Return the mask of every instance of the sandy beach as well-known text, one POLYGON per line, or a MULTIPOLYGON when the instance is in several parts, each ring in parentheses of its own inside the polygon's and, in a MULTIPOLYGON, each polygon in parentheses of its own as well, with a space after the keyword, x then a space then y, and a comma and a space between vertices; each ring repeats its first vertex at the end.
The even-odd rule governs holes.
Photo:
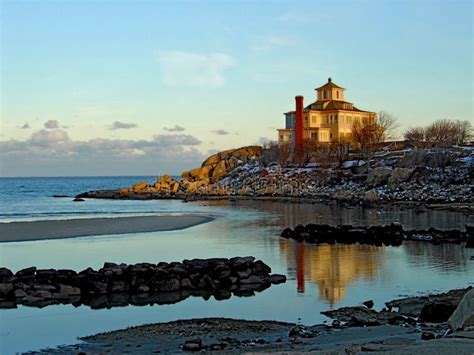
POLYGON ((178 230, 187 228, 213 220, 213 218, 208 216, 192 215, 180 215, 178 216, 148 216, 105 218, 72 219, 66 220, 53 220, 0 223, 0 242, 13 242, 80 237, 85 236, 92 236, 146 232, 178 230))

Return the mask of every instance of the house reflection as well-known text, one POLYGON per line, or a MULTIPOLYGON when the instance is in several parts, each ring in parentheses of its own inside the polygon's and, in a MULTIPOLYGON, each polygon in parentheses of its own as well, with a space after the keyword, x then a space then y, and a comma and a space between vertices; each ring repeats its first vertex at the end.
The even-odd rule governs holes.
POLYGON ((318 287, 319 293, 319 298, 326 301, 332 306, 344 298, 347 286, 356 281, 362 279, 373 280, 377 278, 381 265, 381 257, 383 248, 374 246, 353 244, 351 245, 343 245, 339 244, 331 245, 326 244, 320 245, 314 245, 303 243, 298 243, 291 240, 284 239, 280 239, 280 253, 287 259, 288 271, 289 276, 297 280, 297 292, 304 293, 308 282, 318 287))

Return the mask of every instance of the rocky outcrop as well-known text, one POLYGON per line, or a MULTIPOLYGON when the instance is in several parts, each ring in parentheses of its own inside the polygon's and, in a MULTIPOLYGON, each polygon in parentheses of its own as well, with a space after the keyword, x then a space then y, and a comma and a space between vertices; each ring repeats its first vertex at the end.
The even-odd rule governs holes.
POLYGON ((287 278, 283 275, 271 275, 271 268, 260 260, 255 261, 255 257, 236 257, 230 259, 222 258, 185 260, 181 262, 162 262, 157 264, 143 263, 133 265, 106 263, 99 271, 88 268, 80 272, 72 270, 38 269, 32 267, 18 271, 15 275, 7 268, 0 268, 0 308, 15 308, 18 304, 35 307, 43 307, 54 304, 88 305, 92 308, 104 308, 129 305, 167 304, 179 302, 190 296, 198 296, 207 299, 212 296, 218 300, 229 299, 232 295, 241 296, 250 296, 275 284, 283 283, 287 278))
MULTIPOLYGON (((400 246, 404 240, 410 240, 430 242, 434 244, 447 243, 452 243, 459 244, 468 241, 468 226, 466 226, 466 233, 459 230, 443 230, 432 228, 425 230, 403 230, 402 226, 398 224, 392 223, 393 224, 383 226, 357 227, 350 225, 331 226, 322 224, 316 224, 298 225, 294 229, 286 228, 281 232, 281 237, 287 239, 293 239, 299 242, 305 242, 315 244, 320 244, 325 243, 332 244, 336 243, 349 244, 359 243, 380 246, 384 245, 389 246, 400 246)), ((470 246, 466 242, 466 247, 470 246)))
POLYGON ((253 159, 259 158, 262 152, 262 147, 258 146, 249 146, 220 152, 209 157, 203 162, 200 168, 193 169, 189 171, 185 171, 181 175, 184 181, 190 182, 186 191, 195 191, 200 187, 220 180, 228 174, 238 166, 249 162, 253 159), (193 184, 193 182, 205 182, 202 184, 193 184))

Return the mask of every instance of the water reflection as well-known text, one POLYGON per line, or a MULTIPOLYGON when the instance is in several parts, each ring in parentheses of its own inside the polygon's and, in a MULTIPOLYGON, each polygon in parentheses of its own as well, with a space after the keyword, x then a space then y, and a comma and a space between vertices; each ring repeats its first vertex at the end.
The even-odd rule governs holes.
POLYGON ((469 259, 469 255, 474 253, 471 252, 462 245, 452 244, 444 244, 436 245, 428 243, 423 243, 412 241, 408 241, 404 243, 404 247, 407 251, 409 256, 408 262, 416 264, 424 263, 438 269, 442 272, 448 273, 450 271, 464 272, 468 270, 469 267, 467 263, 473 263, 469 259))
POLYGON ((297 290, 300 294, 305 292, 306 282, 316 285, 319 291, 319 298, 327 302, 332 307, 344 298, 347 287, 356 280, 363 279, 372 281, 377 279, 379 272, 382 272, 383 264, 381 260, 384 248, 375 246, 354 244, 350 245, 343 245, 339 244, 331 245, 326 244, 320 245, 314 245, 303 243, 298 243, 292 240, 280 239, 280 253, 287 261, 289 277, 297 280, 297 290))

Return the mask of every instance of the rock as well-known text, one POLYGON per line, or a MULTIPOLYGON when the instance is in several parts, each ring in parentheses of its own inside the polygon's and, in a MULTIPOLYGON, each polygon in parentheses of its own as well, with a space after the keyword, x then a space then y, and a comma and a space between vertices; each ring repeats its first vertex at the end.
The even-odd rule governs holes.
POLYGON ((203 343, 201 339, 194 339, 192 340, 187 340, 182 347, 182 351, 192 352, 201 351, 203 348, 203 343))
POLYGON ((440 323, 448 321, 448 320, 455 310, 456 309, 456 305, 448 303, 428 302, 422 309, 419 318, 420 322, 421 321, 433 323, 440 323))
POLYGON ((30 267, 18 271, 15 275, 17 277, 34 276, 36 271, 36 267, 30 267))
POLYGON ((455 310, 448 320, 449 327, 454 331, 455 331, 461 328, 465 328, 470 326, 474 326, 474 289, 470 289, 463 297, 455 310))
POLYGON ((81 294, 81 290, 79 288, 68 285, 60 285, 59 290, 58 292, 53 294, 53 298, 62 299, 66 299, 74 296, 78 296, 81 294))
POLYGON ((146 190, 149 186, 147 182, 141 182, 134 184, 131 188, 132 190, 136 192, 140 192, 146 190))
POLYGON ((421 337, 422 340, 432 340, 436 338, 436 335, 432 332, 427 331, 423 331, 421 337))
POLYGON ((269 281, 273 284, 278 284, 285 283, 286 281, 286 277, 287 276, 278 274, 274 274, 269 277, 269 281))
POLYGON ((11 283, 0 283, 0 297, 5 298, 3 297, 8 297, 8 296, 13 294, 14 292, 14 285, 11 283))
POLYGON ((384 185, 387 184, 388 181, 392 173, 392 169, 391 168, 383 167, 377 167, 373 169, 372 169, 369 174, 365 183, 367 187, 371 188, 384 185))
POLYGON ((84 199, 79 197, 75 197, 73 200, 73 202, 82 202, 86 200, 84 199))
POLYGON ((373 308, 374 304, 375 303, 371 300, 370 300, 363 302, 363 306, 364 305, 368 308, 370 309, 373 308))
POLYGON ((415 168, 402 168, 396 167, 398 168, 393 169, 387 182, 388 187, 392 189, 396 188, 401 183, 409 181, 413 175, 415 170, 415 168))

